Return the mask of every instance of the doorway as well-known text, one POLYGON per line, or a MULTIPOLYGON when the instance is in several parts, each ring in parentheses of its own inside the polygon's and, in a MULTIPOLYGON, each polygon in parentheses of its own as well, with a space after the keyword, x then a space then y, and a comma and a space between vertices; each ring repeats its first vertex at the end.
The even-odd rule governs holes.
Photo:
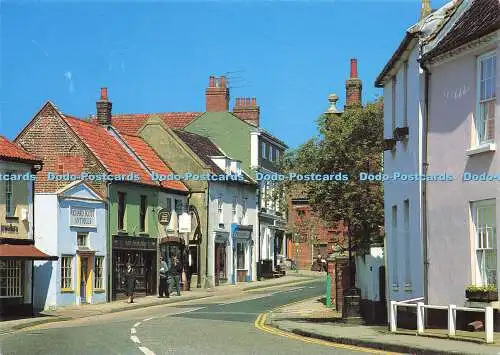
POLYGON ((80 303, 83 304, 89 303, 87 302, 87 298, 88 266, 88 258, 86 257, 80 257, 80 264, 81 262, 80 268, 81 272, 80 277, 80 303))
POLYGON ((226 244, 217 242, 215 244, 215 285, 217 286, 223 283, 227 282, 227 269, 226 244))

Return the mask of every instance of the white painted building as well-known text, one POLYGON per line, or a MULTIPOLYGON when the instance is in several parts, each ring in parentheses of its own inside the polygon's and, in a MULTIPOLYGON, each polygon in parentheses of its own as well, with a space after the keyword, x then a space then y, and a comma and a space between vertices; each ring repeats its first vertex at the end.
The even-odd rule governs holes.
POLYGON ((107 244, 105 200, 83 181, 75 181, 64 188, 54 193, 35 193, 35 207, 37 214, 35 221, 36 236, 35 243, 48 252, 59 257, 58 262, 35 262, 35 306, 39 309, 48 309, 71 305, 78 305, 84 303, 92 304, 106 302, 107 288, 107 244))
POLYGON ((230 171, 234 174, 242 177, 246 181, 230 182, 209 182, 209 189, 208 227, 209 235, 209 262, 208 275, 212 275, 212 284, 216 286, 225 283, 233 283, 251 281, 255 281, 257 277, 256 272, 256 237, 257 231, 256 186, 241 169, 240 162, 224 157, 212 157, 213 162, 218 165, 221 170, 226 172, 230 171))
POLYGON ((384 105, 384 137, 386 145, 384 156, 384 171, 391 179, 384 182, 385 229, 386 233, 385 247, 386 251, 387 275, 386 279, 388 300, 403 300, 424 297, 424 241, 422 235, 422 201, 423 185, 421 180, 405 181, 398 174, 422 175, 424 171, 423 150, 424 146, 422 139, 425 129, 423 119, 425 110, 424 73, 418 61, 421 55, 421 45, 428 38, 432 37, 441 24, 448 20, 448 10, 453 4, 449 3, 429 15, 430 9, 423 8, 422 18, 419 22, 408 29, 403 40, 376 80, 376 87, 383 87, 384 105))

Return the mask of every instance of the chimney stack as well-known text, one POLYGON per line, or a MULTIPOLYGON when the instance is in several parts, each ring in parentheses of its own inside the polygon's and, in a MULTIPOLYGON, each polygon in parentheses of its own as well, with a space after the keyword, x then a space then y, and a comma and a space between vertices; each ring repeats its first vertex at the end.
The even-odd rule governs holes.
POLYGON ((235 98, 235 105, 233 108, 233 114, 248 123, 255 127, 259 127, 260 113, 260 108, 256 102, 256 97, 252 98, 235 98))
POLYGON ((209 85, 206 91, 206 112, 227 112, 229 109, 229 89, 227 86, 226 76, 222 76, 219 78, 213 77, 215 76, 210 76, 209 81, 209 85))
POLYGON ((420 20, 422 20, 429 15, 432 11, 432 9, 430 4, 430 0, 422 0, 421 3, 421 11, 420 20))
POLYGON ((97 120, 99 124, 104 125, 112 125, 112 102, 108 101, 107 88, 101 88, 101 94, 100 99, 96 102, 97 114, 97 120))
POLYGON ((350 62, 350 76, 346 83, 346 100, 345 109, 357 107, 362 107, 362 83, 358 76, 357 59, 352 58, 350 62))

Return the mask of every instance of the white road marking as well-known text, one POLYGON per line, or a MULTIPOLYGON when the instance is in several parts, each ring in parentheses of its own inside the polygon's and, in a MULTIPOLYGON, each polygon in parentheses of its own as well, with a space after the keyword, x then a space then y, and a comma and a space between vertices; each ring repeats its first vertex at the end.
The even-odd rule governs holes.
POLYGON ((136 322, 138 323, 135 323, 133 327, 135 328, 141 325, 141 322, 136 322))
POLYGON ((310 289, 314 289, 316 287, 309 286, 310 289))
POLYGON ((182 311, 174 313, 167 313, 167 315, 175 315, 187 313, 193 312, 203 309, 207 308, 205 307, 196 307, 198 308, 189 309, 191 310, 182 311))
POLYGON ((135 328, 131 328, 131 334, 136 334, 136 329, 135 328))
POLYGON ((281 291, 280 293, 292 292, 297 291, 303 289, 305 289, 305 287, 296 287, 298 288, 288 289, 290 290, 281 291))
POLYGON ((142 321, 144 322, 149 321, 153 319, 153 317, 149 317, 151 318, 147 318, 142 321))
POLYGON ((237 303, 244 302, 245 302, 262 298, 264 298, 272 296, 275 293, 269 293, 261 295, 251 297, 249 298, 232 300, 223 303, 217 305, 220 306, 237 303))
POLYGON ((134 335, 135 336, 130 336, 130 339, 135 343, 141 344, 139 343, 141 343, 138 337, 134 335))
POLYGON ((139 351, 140 349, 144 354, 149 355, 154 355, 156 354, 147 348, 145 347, 139 347, 139 351))

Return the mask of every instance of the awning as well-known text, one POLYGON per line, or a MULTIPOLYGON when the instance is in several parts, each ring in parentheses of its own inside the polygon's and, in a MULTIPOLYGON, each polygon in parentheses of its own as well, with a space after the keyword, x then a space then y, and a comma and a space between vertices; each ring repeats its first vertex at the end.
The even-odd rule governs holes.
POLYGON ((7 259, 14 260, 58 260, 58 256, 51 256, 44 253, 32 245, 1 244, 0 245, 0 259, 7 260, 7 259))

